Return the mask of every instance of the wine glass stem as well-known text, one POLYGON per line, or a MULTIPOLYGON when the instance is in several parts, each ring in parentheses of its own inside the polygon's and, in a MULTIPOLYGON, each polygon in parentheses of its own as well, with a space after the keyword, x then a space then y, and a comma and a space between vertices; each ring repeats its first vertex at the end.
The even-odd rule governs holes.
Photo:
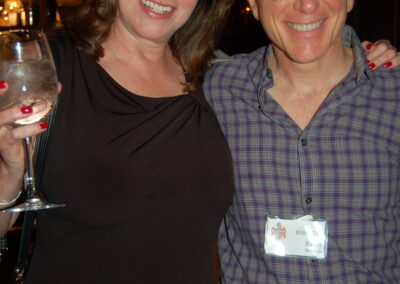
POLYGON ((37 190, 35 184, 34 175, 33 164, 31 154, 31 145, 32 141, 31 137, 25 137, 24 141, 26 156, 27 173, 26 178, 26 187, 28 200, 33 198, 37 198, 38 196, 37 190))

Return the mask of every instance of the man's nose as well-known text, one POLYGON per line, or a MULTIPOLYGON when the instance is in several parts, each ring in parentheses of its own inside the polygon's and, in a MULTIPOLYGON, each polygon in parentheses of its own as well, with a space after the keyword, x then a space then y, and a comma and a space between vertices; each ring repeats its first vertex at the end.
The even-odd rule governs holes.
POLYGON ((310 14, 316 11, 318 8, 320 4, 320 0, 295 0, 295 9, 305 14, 310 14))

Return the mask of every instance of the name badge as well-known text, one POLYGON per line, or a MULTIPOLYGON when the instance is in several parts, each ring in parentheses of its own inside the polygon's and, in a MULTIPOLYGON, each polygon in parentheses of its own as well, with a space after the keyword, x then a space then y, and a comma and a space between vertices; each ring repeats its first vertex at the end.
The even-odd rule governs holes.
POLYGON ((327 222, 326 220, 313 220, 313 217, 308 215, 294 220, 288 219, 281 219, 277 217, 268 217, 266 224, 265 237, 265 242, 264 247, 266 254, 287 257, 299 257, 319 259, 324 259, 327 254, 328 233, 327 222))

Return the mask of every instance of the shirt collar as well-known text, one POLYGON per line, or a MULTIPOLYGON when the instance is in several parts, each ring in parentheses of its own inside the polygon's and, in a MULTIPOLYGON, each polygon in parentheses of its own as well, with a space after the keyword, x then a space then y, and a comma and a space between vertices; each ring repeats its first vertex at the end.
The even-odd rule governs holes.
POLYGON ((363 83, 364 80, 374 80, 373 71, 368 68, 368 62, 366 58, 366 53, 363 48, 357 35, 353 28, 347 25, 344 28, 342 35, 343 43, 351 48, 352 48, 353 52, 354 60, 353 64, 355 69, 355 75, 356 83, 359 84, 363 83))

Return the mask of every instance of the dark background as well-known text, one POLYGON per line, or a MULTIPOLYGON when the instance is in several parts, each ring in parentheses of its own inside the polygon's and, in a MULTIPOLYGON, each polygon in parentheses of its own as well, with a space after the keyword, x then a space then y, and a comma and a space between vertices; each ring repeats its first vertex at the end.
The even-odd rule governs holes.
MULTIPOLYGON (((373 42, 382 39, 387 39, 400 50, 400 0, 355 0, 355 8, 350 12, 347 23, 355 28, 361 40, 368 40, 373 42)), ((231 55, 236 53, 249 52, 270 42, 263 31, 260 23, 254 19, 251 13, 245 13, 245 7, 248 6, 246 0, 236 0, 227 26, 219 46, 219 48, 231 55)))

